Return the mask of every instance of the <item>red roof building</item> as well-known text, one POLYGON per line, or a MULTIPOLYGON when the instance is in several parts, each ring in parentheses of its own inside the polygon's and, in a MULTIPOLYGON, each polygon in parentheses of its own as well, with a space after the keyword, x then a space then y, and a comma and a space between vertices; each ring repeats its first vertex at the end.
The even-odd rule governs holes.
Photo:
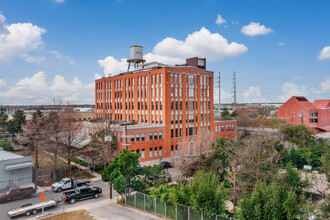
POLYGON ((305 97, 301 96, 293 96, 278 109, 278 118, 283 119, 287 122, 295 125, 304 124, 309 127, 313 128, 316 133, 325 132, 330 132, 330 99, 326 100, 315 100, 313 104, 306 99, 305 97))

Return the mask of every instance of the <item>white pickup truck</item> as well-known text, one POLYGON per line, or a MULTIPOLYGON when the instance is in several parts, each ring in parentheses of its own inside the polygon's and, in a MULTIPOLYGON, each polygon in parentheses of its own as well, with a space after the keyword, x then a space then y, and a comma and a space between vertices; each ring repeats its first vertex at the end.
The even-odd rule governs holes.
POLYGON ((64 178, 59 181, 59 182, 52 184, 52 191, 57 192, 62 192, 60 191, 74 188, 74 186, 78 187, 83 185, 87 185, 85 184, 90 183, 90 180, 88 179, 78 179, 64 178))

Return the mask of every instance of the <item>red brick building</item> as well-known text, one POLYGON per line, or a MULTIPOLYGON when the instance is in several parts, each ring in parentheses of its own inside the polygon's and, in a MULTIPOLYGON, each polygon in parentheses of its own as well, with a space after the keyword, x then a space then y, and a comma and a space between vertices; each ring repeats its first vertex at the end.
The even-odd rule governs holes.
POLYGON ((218 137, 236 137, 237 121, 231 121, 213 122, 213 72, 205 70, 206 64, 206 60, 195 57, 188 59, 186 65, 169 66, 158 63, 153 63, 145 64, 142 69, 131 72, 123 73, 116 76, 104 78, 95 81, 95 116, 100 119, 116 121, 133 121, 137 124, 127 126, 127 129, 122 128, 122 131, 117 131, 120 138, 119 146, 141 153, 141 161, 156 159, 160 157, 165 158, 186 154, 195 154, 196 152, 209 150, 211 146, 211 142, 218 137))
POLYGON ((295 125, 304 124, 309 127, 313 128, 316 133, 325 132, 330 132, 330 99, 326 100, 315 100, 313 104, 306 99, 305 97, 301 96, 293 96, 285 103, 278 109, 278 118, 283 119, 289 123, 291 123, 295 125))

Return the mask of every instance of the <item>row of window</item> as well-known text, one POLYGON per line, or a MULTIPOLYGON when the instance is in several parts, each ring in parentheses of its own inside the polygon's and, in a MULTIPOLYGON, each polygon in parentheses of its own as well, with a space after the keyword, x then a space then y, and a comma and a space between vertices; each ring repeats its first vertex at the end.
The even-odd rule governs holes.
MULTIPOLYGON (((146 134, 144 133, 138 133, 134 134, 131 134, 130 136, 131 142, 135 142, 146 141, 146 134)), ((150 132, 149 135, 149 141, 161 139, 163 139, 163 132, 150 132)))
MULTIPOLYGON (((219 126, 215 126, 215 132, 220 132, 223 131, 221 132, 225 131, 224 125, 220 126, 219 124, 219 126)), ((234 124, 230 124, 232 125, 226 125, 226 131, 229 131, 234 130, 234 124)))
POLYGON ((317 123, 318 121, 318 119, 309 119, 309 123, 317 123))
POLYGON ((318 113, 309 113, 309 117, 318 117, 318 113))
MULTIPOLYGON (((162 155, 162 146, 158 147, 149 148, 149 158, 157 157, 161 157, 162 155)), ((145 149, 141 149, 141 159, 145 159, 146 152, 145 152, 146 150, 145 149)), ((140 150, 136 150, 136 153, 140 153, 140 150)))
MULTIPOLYGON (((171 110, 182 110, 182 101, 171 101, 171 110)), ((197 100, 196 102, 192 101, 186 101, 186 106, 188 111, 188 109, 190 110, 197 109, 197 100)), ((204 102, 204 110, 206 110, 206 107, 210 106, 210 102, 208 101, 209 102, 204 102)))
POLYGON ((178 152, 178 145, 171 145, 171 155, 178 154, 179 152, 182 153, 182 146, 180 143, 179 148, 180 148, 178 152))
MULTIPOLYGON (((173 74, 172 72, 171 77, 171 83, 177 83, 181 84, 182 82, 182 75, 180 74, 173 74)), ((185 77, 186 79, 186 83, 189 84, 195 84, 193 83, 197 84, 197 76, 191 75, 189 75, 185 77)), ((209 85, 209 77, 207 76, 200 76, 200 84, 204 84, 209 85)))

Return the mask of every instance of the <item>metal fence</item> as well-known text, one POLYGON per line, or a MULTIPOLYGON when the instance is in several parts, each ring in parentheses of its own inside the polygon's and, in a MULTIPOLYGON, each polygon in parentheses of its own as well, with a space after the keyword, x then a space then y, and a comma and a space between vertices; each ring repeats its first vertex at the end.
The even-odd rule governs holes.
POLYGON ((153 197, 149 195, 139 192, 133 191, 130 189, 125 189, 125 205, 128 206, 143 210, 150 213, 163 217, 170 219, 177 220, 235 220, 232 218, 227 218, 222 216, 216 215, 210 217, 203 213, 204 212, 195 211, 191 208, 189 206, 179 205, 173 203, 167 202, 168 203, 163 202, 158 198, 153 197))

